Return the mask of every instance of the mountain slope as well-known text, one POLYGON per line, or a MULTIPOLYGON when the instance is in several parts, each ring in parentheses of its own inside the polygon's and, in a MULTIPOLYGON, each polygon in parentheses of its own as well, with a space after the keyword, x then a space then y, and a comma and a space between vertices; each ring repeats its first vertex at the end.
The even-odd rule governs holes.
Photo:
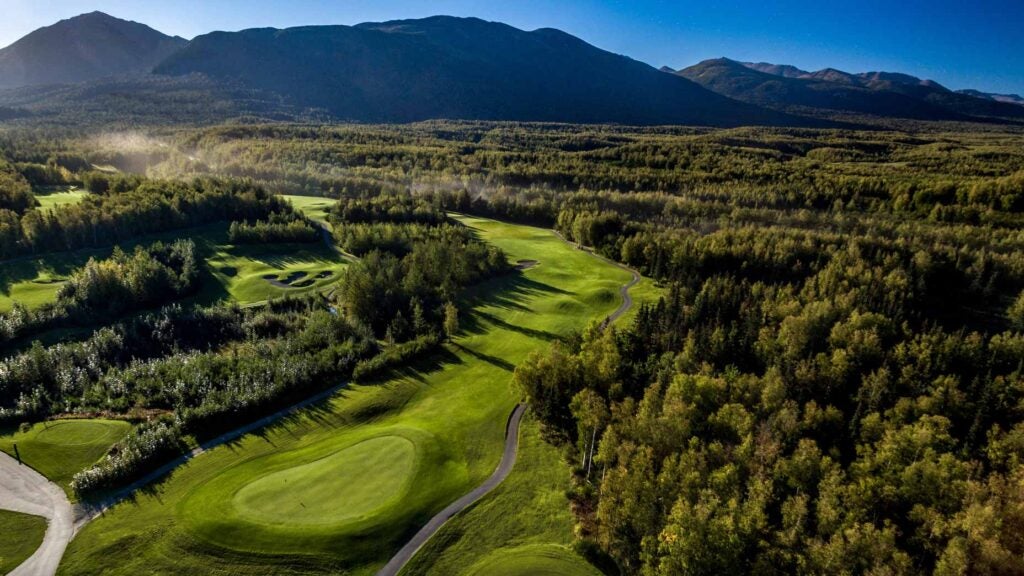
MULTIPOLYGON (((894 94, 915 100, 921 108, 919 113, 912 115, 901 112, 883 115, 923 119, 980 118, 1024 119, 1024 108, 1002 99, 978 97, 970 91, 954 92, 931 80, 924 80, 907 74, 888 72, 869 72, 853 74, 830 68, 812 72, 803 71, 791 66, 762 63, 744 63, 745 68, 790 80, 827 82, 835 87, 860 88, 887 99, 891 105, 894 94)), ((865 111, 850 107, 845 109, 858 112, 865 111)))
POLYGON ((844 111, 881 116, 930 120, 952 120, 965 118, 946 110, 899 93, 871 89, 863 85, 859 78, 833 70, 826 70, 812 75, 790 66, 779 66, 764 64, 750 65, 724 58, 703 61, 677 73, 719 94, 758 105, 788 110, 807 108, 831 111, 844 111), (759 71, 763 69, 775 70, 775 74, 759 71))
POLYGON ((690 82, 628 58, 603 51, 565 33, 550 28, 527 32, 505 25, 472 18, 434 17, 424 19, 362 24, 357 26, 319 26, 284 29, 255 29, 234 33, 217 32, 199 37, 156 67, 155 73, 175 76, 197 73, 284 95, 295 104, 324 109, 343 119, 374 122, 407 122, 434 118, 649 124, 741 125, 746 124, 807 124, 803 120, 728 99, 690 82))
POLYGON ((0 51, 0 89, 36 85, 73 83, 126 73, 147 71, 160 61, 187 43, 184 39, 165 35, 142 24, 118 19, 99 12, 94 12, 61 21, 51 26, 38 29, 0 51))
POLYGON ((1000 102, 1014 104, 1024 106, 1024 97, 1017 94, 1009 94, 989 93, 971 89, 965 89, 961 90, 956 90, 957 93, 978 98, 1000 102))

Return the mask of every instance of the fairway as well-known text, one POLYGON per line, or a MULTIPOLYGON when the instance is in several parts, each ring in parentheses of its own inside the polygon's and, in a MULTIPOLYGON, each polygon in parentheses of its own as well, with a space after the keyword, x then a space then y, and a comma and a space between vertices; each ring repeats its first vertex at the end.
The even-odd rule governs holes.
POLYGON ((37 423, 27 431, 0 436, 0 449, 14 457, 14 444, 16 444, 22 461, 52 481, 60 485, 68 492, 68 486, 74 474, 88 467, 105 455, 112 445, 125 436, 131 428, 131 424, 120 420, 82 419, 70 419, 37 423))
POLYGON ((42 517, 5 510, 0 510, 0 574, 6 574, 18 566, 33 554, 42 541, 46 530, 47 522, 42 517))
POLYGON ((600 572, 581 559, 572 551, 564 547, 545 545, 535 545, 518 548, 504 549, 488 556, 463 573, 466 576, 600 576, 600 572))
POLYGON ((463 302, 462 332, 454 343, 429 360, 407 368, 383 382, 347 388, 323 404, 226 446, 207 451, 131 502, 120 504, 87 526, 71 544, 61 569, 66 573, 172 571, 181 574, 233 573, 257 570, 306 572, 324 569, 371 575, 427 518, 489 477, 500 459, 507 417, 518 398, 511 385, 512 368, 531 351, 548 345, 551 340, 605 317, 618 306, 617 288, 630 280, 630 274, 565 244, 547 230, 476 218, 458 217, 484 239, 504 249, 513 262, 522 259, 538 260, 537 266, 474 286, 463 302), (365 442, 407 446, 387 454, 371 454, 365 442), (364 459, 364 470, 351 469, 345 459, 364 459), (261 502, 271 497, 285 500, 282 508, 261 502), (322 489, 313 478, 329 479, 330 487, 322 489), (370 484, 370 490, 352 485, 361 481, 370 484), (352 512, 353 500, 363 500, 352 512))
POLYGON ((282 195, 282 197, 289 201, 296 209, 300 211, 312 220, 326 224, 327 222, 327 210, 338 201, 330 198, 320 197, 289 195, 282 195))
POLYGON ((64 205, 76 204, 88 195, 88 192, 75 186, 54 186, 37 188, 33 191, 36 199, 40 204, 39 209, 44 211, 54 209, 64 205))
POLYGON ((288 244, 230 245, 218 237, 209 242, 206 254, 206 264, 215 279, 232 300, 244 304, 259 302, 289 294, 304 294, 319 290, 336 282, 348 262, 345 258, 322 243, 288 244))

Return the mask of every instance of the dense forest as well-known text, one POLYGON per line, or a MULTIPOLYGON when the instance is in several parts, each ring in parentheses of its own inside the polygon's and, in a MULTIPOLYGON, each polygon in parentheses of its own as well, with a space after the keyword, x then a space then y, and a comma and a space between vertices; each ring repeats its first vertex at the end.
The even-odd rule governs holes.
MULTIPOLYGON (((237 241, 315 240, 319 230, 280 205, 265 190, 335 198, 327 217, 338 246, 358 258, 338 281, 336 317, 316 298, 258 309, 167 309, 99 331, 87 341, 29 350, 6 359, 0 378, 3 417, 14 422, 63 412, 165 410, 178 416, 131 436, 136 445, 174 446, 182 434, 193 434, 299 396, 315 378, 364 377, 428 351, 458 326, 457 295, 467 286, 508 270, 507 257, 446 217, 450 210, 545 226, 659 281, 666 296, 641 308, 634 322, 554 342, 515 369, 515 383, 573 467, 572 505, 581 552, 612 574, 1014 574, 1024 572, 1024 255, 1024 134, 1016 127, 905 124, 894 130, 706 129, 455 122, 433 122, 398 126, 227 125, 209 128, 165 128, 118 138, 51 138, 46 131, 0 134, 7 159, 0 169, 0 196, 11 240, 5 254, 17 255, 90 241, 87 217, 115 218, 118 205, 154 206, 165 227, 215 219, 233 221, 237 241), (86 202, 50 218, 36 208, 30 186, 76 180, 90 191, 86 202), (271 386, 248 367, 300 361, 302 378, 271 386), (171 391, 161 381, 200 382, 211 374, 239 374, 212 392, 188 385, 171 391), (57 223, 51 240, 25 232, 48 217, 57 223), (96 165, 148 174, 145 179, 96 173, 96 165), (171 317, 153 336, 138 336, 162 314, 171 317), (187 369, 169 358, 172 349, 196 359, 187 369), (93 371, 75 368, 97 353, 105 360, 93 371), (200 335, 175 326, 200 321, 211 327, 200 335)), ((119 462, 109 461, 80 481, 83 490, 117 484, 119 462)), ((110 243, 133 233, 126 215, 93 241, 110 243)))

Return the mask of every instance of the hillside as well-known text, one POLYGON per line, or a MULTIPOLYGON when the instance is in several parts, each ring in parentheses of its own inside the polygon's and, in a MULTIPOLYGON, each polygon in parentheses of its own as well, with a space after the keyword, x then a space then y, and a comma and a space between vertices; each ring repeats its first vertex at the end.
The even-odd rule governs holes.
MULTIPOLYGON (((835 109, 835 104, 839 104, 840 109, 855 112, 864 112, 873 107, 881 112, 869 112, 885 116, 925 119, 949 119, 969 117, 980 119, 1024 119, 1024 108, 1002 98, 998 98, 975 91, 952 91, 936 82, 901 73, 887 72, 850 73, 831 68, 810 72, 791 66, 765 63, 735 63, 750 70, 788 80, 808 82, 816 90, 830 93, 839 98, 822 107, 835 109), (909 113, 901 109, 901 100, 893 95, 899 95, 914 101, 915 110, 909 113), (858 88, 868 91, 845 102, 846 98, 854 94, 846 90, 858 88)), ((802 90, 790 86, 790 90, 773 97, 770 105, 786 107, 800 104, 792 93, 802 94, 802 90)), ((720 92, 745 101, 759 101, 754 97, 739 91, 724 91, 737 80, 717 79, 720 92)), ((716 61, 705 61, 691 68, 691 74, 696 74, 716 61)), ((727 77, 745 77, 744 72, 731 65, 727 77)), ((768 93, 774 84, 763 81, 769 87, 762 90, 768 93)))
POLYGON ((790 110, 807 108, 839 112, 852 112, 887 117, 909 118, 924 120, 954 120, 966 118, 953 112, 896 92, 872 89, 863 85, 852 75, 845 81, 838 80, 839 71, 823 71, 816 77, 806 73, 798 77, 799 70, 792 67, 765 67, 776 71, 778 75, 761 71, 739 62, 723 58, 703 62, 677 72, 682 76, 720 94, 757 105, 790 110))
POLYGON ((505 25, 472 18, 434 17, 420 20, 408 20, 350 26, 319 26, 284 29, 253 29, 234 33, 216 32, 199 37, 155 68, 157 74, 176 76, 199 73, 218 79, 238 81, 242 86, 279 93, 298 105, 325 109, 341 119, 374 122, 406 122, 437 118, 647 124, 741 125, 746 124, 805 124, 809 122, 764 110, 717 95, 685 79, 664 74, 646 64, 598 49, 564 32, 548 28, 527 32, 505 25))
POLYGON ((120 74, 146 71, 186 43, 184 39, 165 35, 145 25, 115 18, 100 12, 94 12, 58 22, 51 26, 38 29, 0 51, 0 89, 38 85, 75 83, 120 74))

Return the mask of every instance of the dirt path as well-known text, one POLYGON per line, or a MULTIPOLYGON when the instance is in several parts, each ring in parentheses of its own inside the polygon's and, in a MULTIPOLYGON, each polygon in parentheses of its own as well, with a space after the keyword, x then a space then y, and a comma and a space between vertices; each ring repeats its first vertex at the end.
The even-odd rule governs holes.
MULTIPOLYGON (((43 541, 33 555, 11 572, 11 576, 51 576, 55 574, 66 547, 74 532, 72 507, 62 489, 28 466, 20 463, 5 453, 0 452, 0 508, 45 517, 48 523, 43 541)), ((5 533, 3 537, 13 537, 5 533)))
MULTIPOLYGON (((378 571, 377 576, 396 576, 429 539, 452 517, 469 507, 499 485, 509 474, 514 466, 517 454, 519 425, 526 406, 520 403, 513 411, 507 427, 504 452, 498 468, 483 484, 454 502, 430 519, 413 537, 407 544, 400 549, 382 569, 378 571)), ((628 267, 598 255, 589 250, 580 248, 596 258, 630 273, 633 278, 619 289, 623 300, 619 307, 603 321, 602 327, 607 327, 631 309, 634 301, 628 291, 639 282, 641 278, 638 272, 628 267)), ((556 231, 552 231, 556 236, 569 245, 575 246, 556 231)), ((519 262, 529 264, 526 268, 536 265, 536 261, 525 260, 519 262)))
POLYGON ((507 425, 504 451, 500 463, 492 475, 482 484, 457 500, 432 517, 391 559, 377 574, 377 576, 395 576, 417 552, 449 519, 473 504, 499 485, 509 474, 514 466, 517 454, 519 429, 522 417, 525 411, 525 404, 518 404, 512 413, 507 425))

